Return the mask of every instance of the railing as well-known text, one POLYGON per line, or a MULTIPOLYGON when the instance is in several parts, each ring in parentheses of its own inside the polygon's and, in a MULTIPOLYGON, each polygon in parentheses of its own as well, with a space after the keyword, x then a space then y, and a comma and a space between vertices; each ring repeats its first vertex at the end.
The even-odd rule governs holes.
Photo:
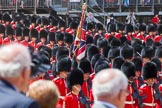
POLYGON ((62 7, 68 7, 70 11, 74 9, 79 10, 83 2, 87 2, 88 5, 94 7, 95 7, 95 5, 91 5, 95 2, 97 6, 98 6, 102 9, 107 8, 117 8, 119 12, 122 12, 122 8, 124 7, 129 8, 133 7, 137 13, 139 10, 140 12, 139 8, 151 7, 152 11, 154 11, 154 7, 159 6, 159 7, 162 6, 162 0, 73 0, 74 1, 79 1, 77 2, 70 2, 71 0, 0 0, 0 8, 1 10, 6 9, 10 10, 11 9, 22 8, 35 8, 33 7, 40 8, 44 8, 52 6, 59 5, 62 7), (130 1, 128 2, 126 2, 126 1, 130 1))

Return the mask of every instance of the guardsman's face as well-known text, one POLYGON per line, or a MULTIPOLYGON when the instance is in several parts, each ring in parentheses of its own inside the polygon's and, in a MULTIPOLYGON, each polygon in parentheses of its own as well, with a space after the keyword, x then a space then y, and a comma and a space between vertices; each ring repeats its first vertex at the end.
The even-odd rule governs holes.
POLYGON ((4 37, 4 34, 2 33, 0 33, 0 38, 4 37))

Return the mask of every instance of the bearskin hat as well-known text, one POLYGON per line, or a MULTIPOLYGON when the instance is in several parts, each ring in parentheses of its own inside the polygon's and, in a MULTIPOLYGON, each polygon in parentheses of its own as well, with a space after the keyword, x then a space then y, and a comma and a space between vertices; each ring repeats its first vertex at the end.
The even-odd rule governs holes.
POLYGON ((144 47, 141 52, 142 59, 143 58, 150 58, 151 59, 154 55, 154 51, 152 47, 144 47))
POLYGON ((119 56, 115 58, 112 64, 112 68, 116 68, 120 70, 122 65, 124 62, 125 61, 123 57, 119 56))
POLYGON ((64 42, 67 43, 73 43, 73 39, 74 39, 72 35, 70 34, 65 32, 64 37, 64 42))
POLYGON ((108 30, 108 32, 116 32, 116 25, 114 24, 110 24, 108 30))
POLYGON ((22 28, 18 27, 16 27, 15 32, 15 36, 22 36, 22 28))
POLYGON ((153 24, 149 24, 148 27, 148 33, 151 32, 155 31, 155 28, 153 24))
POLYGON ((139 30, 142 31, 146 31, 146 25, 145 24, 141 24, 140 26, 139 24, 139 30))
POLYGON ((66 25, 66 24, 64 20, 59 20, 58 24, 59 23, 58 27, 59 25, 59 28, 67 26, 66 25))
POLYGON ((69 26, 71 29, 77 29, 78 27, 78 23, 76 21, 72 21, 69 26))
POLYGON ((86 31, 94 29, 95 27, 93 23, 87 23, 86 29, 88 30, 86 31))
POLYGON ((110 42, 110 46, 113 47, 119 47, 121 44, 120 40, 119 40, 115 38, 110 42))
POLYGON ((146 40, 145 45, 147 47, 151 47, 153 45, 154 41, 150 38, 146 40))
POLYGON ((142 41, 139 39, 136 38, 132 40, 131 43, 132 48, 133 47, 137 45, 138 44, 142 45, 142 41))
POLYGON ((141 52, 143 48, 143 45, 139 44, 138 44, 133 47, 134 51, 133 57, 134 55, 134 57, 141 56, 141 52))
POLYGON ((0 35, 1 33, 5 34, 5 26, 1 24, 0 25, 0 35))
POLYGON ((67 71, 65 72, 70 72, 71 70, 71 61, 69 57, 64 55, 60 57, 58 61, 57 59, 56 66, 56 72, 67 71))
POLYGON ((136 69, 136 71, 140 71, 141 73, 142 67, 142 59, 140 57, 136 57, 132 59, 132 61, 135 65, 136 69))
POLYGON ((37 18, 36 23, 38 25, 40 25, 42 23, 41 18, 37 18))
POLYGON ((99 54, 100 52, 99 53, 99 48, 95 45, 93 45, 89 47, 87 51, 87 57, 90 62, 91 60, 91 59, 95 54, 99 54))
POLYGON ((121 23, 117 23, 116 28, 117 31, 122 30, 122 32, 125 28, 125 25, 121 23))
POLYGON ((11 25, 8 25, 6 28, 6 35, 14 35, 14 31, 11 25))
POLYGON ((142 69, 142 75, 144 80, 151 78, 157 78, 157 68, 155 63, 151 62, 146 62, 148 63, 145 63, 143 68, 142 69))
POLYGON ((41 51, 46 51, 48 53, 49 59, 51 56, 51 52, 52 54, 51 48, 50 48, 47 46, 43 45, 39 47, 38 50, 41 51))
POLYGON ((56 54, 56 58, 57 60, 62 56, 64 55, 69 56, 69 51, 67 47, 58 47, 56 54))
POLYGON ((104 56, 100 54, 97 54, 93 56, 91 60, 91 64, 93 69, 94 69, 95 64, 99 59, 104 58, 104 56))
POLYGON ((93 44, 93 40, 94 41, 92 36, 88 35, 86 35, 86 44, 93 44))
POLYGON ((124 57, 126 59, 131 59, 133 56, 133 47, 127 44, 125 44, 120 50, 120 56, 124 57))
POLYGON ((158 28, 158 33, 159 35, 162 34, 162 25, 160 24, 158 28))
POLYGON ((91 64, 88 59, 84 58, 80 60, 78 67, 82 69, 84 73, 91 73, 92 72, 91 65, 91 64))
POLYGON ((150 61, 155 63, 157 67, 157 71, 161 71, 161 60, 160 62, 159 58, 154 58, 150 61))
POLYGON ((42 25, 49 25, 49 22, 47 18, 46 17, 42 17, 41 21, 42 25))
POLYGON ((9 12, 8 14, 7 12, 3 14, 2 19, 4 22, 10 22, 12 20, 9 14, 9 12))
POLYGON ((25 27, 23 30, 23 36, 29 36, 29 30, 30 32, 29 28, 25 27))
POLYGON ((30 22, 33 23, 37 24, 36 23, 37 17, 38 16, 35 15, 31 16, 30 22))
POLYGON ((51 22, 51 26, 57 26, 58 24, 58 20, 54 18, 51 22))
POLYGON ((43 29, 43 30, 40 31, 40 38, 46 38, 47 39, 48 32, 47 31, 43 29))
POLYGON ((53 32, 49 32, 49 41, 55 41, 55 33, 53 32))
POLYGON ((117 47, 113 47, 109 50, 108 54, 108 58, 111 59, 113 59, 118 56, 120 55, 120 49, 117 47))
POLYGON ((121 67, 121 71, 125 74, 128 79, 131 77, 134 77, 135 75, 135 68, 136 70, 134 63, 132 62, 126 62, 124 63, 123 63, 121 67))
POLYGON ((135 31, 133 29, 133 25, 129 24, 127 24, 126 27, 126 33, 131 32, 135 31))
POLYGON ((56 57, 56 53, 59 47, 60 46, 55 45, 52 49, 52 56, 55 57, 56 57))
POLYGON ((64 38, 64 34, 60 32, 55 32, 55 38, 57 42, 62 40, 63 42, 64 38))
POLYGON ((105 69, 110 68, 109 63, 110 62, 106 59, 104 58, 99 59, 95 64, 94 69, 95 74, 96 74, 102 70, 105 69))
POLYGON ((33 37, 38 38, 38 31, 35 29, 31 29, 30 32, 30 37, 33 37))
POLYGON ((101 38, 97 40, 97 45, 99 48, 103 48, 104 47, 108 45, 106 44, 108 44, 106 39, 102 38, 101 38))
POLYGON ((101 36, 100 35, 96 35, 94 38, 93 42, 96 46, 97 44, 97 40, 101 38, 101 36))
POLYGON ((158 47, 156 50, 155 55, 156 57, 161 58, 162 58, 162 47, 158 47))
POLYGON ((101 23, 97 23, 96 25, 96 29, 97 31, 102 30, 104 29, 102 24, 101 23))
POLYGON ((70 73, 67 78, 67 84, 69 89, 71 90, 73 88, 71 87, 77 84, 81 85, 81 87, 84 81, 83 72, 81 69, 73 69, 70 73))

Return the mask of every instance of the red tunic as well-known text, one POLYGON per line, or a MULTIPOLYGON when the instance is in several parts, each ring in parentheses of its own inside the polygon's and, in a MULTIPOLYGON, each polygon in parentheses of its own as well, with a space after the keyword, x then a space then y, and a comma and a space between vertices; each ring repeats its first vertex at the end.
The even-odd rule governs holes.
POLYGON ((86 34, 87 35, 93 36, 93 35, 92 31, 87 31, 86 34))
POLYGON ((25 40, 24 40, 19 43, 25 46, 28 47, 28 42, 25 40))
POLYGON ((15 38, 14 43, 21 43, 21 41, 20 41, 16 39, 15 38))
POLYGON ((130 41, 132 40, 132 37, 130 35, 126 35, 127 40, 130 41))
POLYGON ((119 39, 122 37, 122 34, 118 33, 116 33, 115 36, 118 40, 119 39))
POLYGON ((160 21, 158 17, 153 17, 151 21, 152 23, 159 24, 160 21))
POLYGON ((6 37, 3 41, 3 44, 9 44, 13 42, 10 38, 6 37))
POLYGON ((162 36, 158 35, 159 36, 154 37, 154 42, 160 42, 162 38, 162 36))
POLYGON ((37 29, 38 32, 40 32, 41 28, 42 27, 38 26, 34 29, 37 29))
POLYGON ((51 29, 50 27, 49 32, 56 32, 56 29, 52 28, 51 29))
POLYGON ((0 45, 4 44, 3 43, 3 38, 0 38, 0 45))
POLYGON ((45 45, 52 49, 54 45, 49 44, 45 45))
POLYGON ((38 42, 40 43, 37 43, 36 48, 37 50, 40 46, 45 45, 41 42, 38 42))
POLYGON ((105 39, 109 39, 111 36, 111 34, 109 33, 105 33, 104 37, 105 39))
POLYGON ((79 96, 74 94, 70 92, 70 93, 66 95, 64 101, 63 108, 84 108, 84 106, 80 104, 79 98, 81 98, 79 96))
POLYGON ((136 38, 142 40, 143 42, 145 38, 144 35, 138 34, 136 37, 136 38))
POLYGON ((75 33, 69 28, 68 28, 64 31, 72 35, 75 33))
POLYGON ((154 92, 155 92, 153 88, 153 87, 146 85, 148 84, 144 84, 139 88, 139 92, 141 96, 145 96, 146 97, 142 99, 143 103, 144 104, 146 105, 142 107, 145 108, 161 108, 157 106, 159 106, 157 102, 157 100, 155 100, 154 96, 154 92), (152 106, 149 106, 150 104, 152 106), (147 105, 148 103, 149 105, 147 105))
POLYGON ((84 81, 82 86, 82 90, 85 97, 89 98, 90 94, 90 91, 88 89, 88 82, 86 81, 84 81))
POLYGON ((145 38, 145 43, 147 40, 148 39, 153 39, 153 36, 149 35, 148 34, 145 38))
POLYGON ((137 104, 136 106, 136 102, 134 98, 133 97, 134 87, 133 89, 132 85, 129 84, 127 88, 130 93, 126 98, 125 103, 125 108, 136 108, 137 104))
POLYGON ((36 51, 36 43, 32 41, 31 41, 27 44, 30 46, 32 46, 36 51))
POLYGON ((58 77, 52 80, 55 84, 56 84, 58 88, 60 93, 60 97, 61 97, 59 100, 58 105, 61 106, 63 105, 63 100, 67 93, 68 93, 68 89, 67 88, 65 79, 58 77))

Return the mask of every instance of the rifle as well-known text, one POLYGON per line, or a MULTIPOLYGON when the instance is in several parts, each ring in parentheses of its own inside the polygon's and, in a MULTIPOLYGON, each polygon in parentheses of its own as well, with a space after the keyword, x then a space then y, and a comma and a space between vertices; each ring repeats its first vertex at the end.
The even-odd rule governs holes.
POLYGON ((156 100, 160 100, 161 106, 162 104, 162 98, 158 88, 159 87, 159 83, 157 84, 156 85, 154 82, 153 87, 155 91, 154 96, 156 100))
POLYGON ((90 106, 90 102, 88 101, 83 93, 82 89, 79 94, 80 94, 81 97, 80 100, 81 103, 86 105, 86 108, 92 108, 90 106))

